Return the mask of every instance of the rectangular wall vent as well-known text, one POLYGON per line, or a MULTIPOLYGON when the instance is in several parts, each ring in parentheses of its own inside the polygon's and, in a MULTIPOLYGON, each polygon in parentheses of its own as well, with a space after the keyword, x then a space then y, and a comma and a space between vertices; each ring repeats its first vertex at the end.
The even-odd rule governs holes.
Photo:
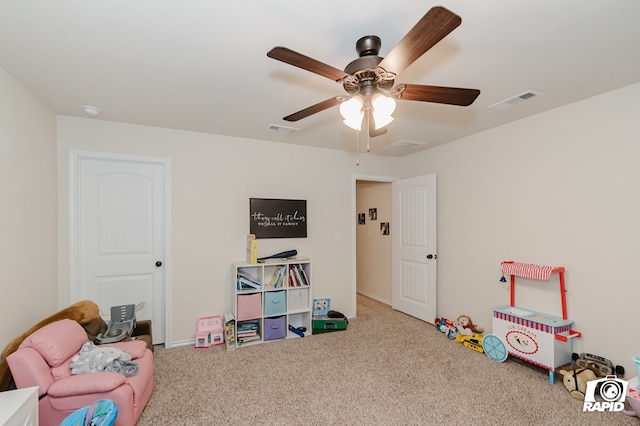
POLYGON ((427 144, 424 142, 420 142, 408 140, 399 140, 385 147, 389 150, 404 151, 413 149, 427 144))
POLYGON ((284 126, 272 124, 270 124, 267 128, 268 131, 270 131, 288 134, 294 134, 296 133, 301 129, 297 128, 284 126))
POLYGON ((498 111, 510 108, 517 105, 527 102, 535 98, 544 95, 541 93, 533 90, 529 90, 525 92, 513 97, 497 103, 488 107, 491 109, 498 110, 498 111))

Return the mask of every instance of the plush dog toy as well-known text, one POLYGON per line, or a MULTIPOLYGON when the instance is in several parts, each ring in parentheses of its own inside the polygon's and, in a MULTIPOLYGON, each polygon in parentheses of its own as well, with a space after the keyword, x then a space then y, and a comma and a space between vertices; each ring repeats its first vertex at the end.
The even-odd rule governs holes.
POLYGON ((457 318, 456 324, 459 334, 466 335, 470 336, 474 334, 478 334, 483 332, 484 330, 483 328, 475 325, 473 323, 469 316, 465 315, 462 315, 457 318))

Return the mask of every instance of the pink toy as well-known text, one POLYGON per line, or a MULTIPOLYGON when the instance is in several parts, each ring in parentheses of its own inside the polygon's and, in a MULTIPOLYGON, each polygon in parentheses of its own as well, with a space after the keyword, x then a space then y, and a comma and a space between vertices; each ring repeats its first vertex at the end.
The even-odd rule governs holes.
POLYGON ((222 316, 218 315, 214 316, 202 317, 198 319, 198 328, 196 332, 195 345, 196 348, 207 348, 211 346, 224 344, 224 322, 222 316))
POLYGON ((628 391, 627 400, 631 406, 631 410, 622 410, 623 413, 629 416, 635 416, 640 417, 640 391, 634 388, 629 387, 628 391))

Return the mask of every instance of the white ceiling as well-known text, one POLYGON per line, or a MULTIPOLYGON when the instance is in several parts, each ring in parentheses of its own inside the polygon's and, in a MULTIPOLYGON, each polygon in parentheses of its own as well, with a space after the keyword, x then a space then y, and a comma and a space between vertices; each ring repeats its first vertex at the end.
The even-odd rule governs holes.
POLYGON ((405 155, 640 81, 640 0, 494 0, 472 1, 362 0, 311 2, 299 0, 248 1, 244 0, 0 0, 0 65, 58 114, 83 117, 82 105, 94 105, 103 111, 97 119, 353 151, 357 134, 342 124, 337 106, 294 123, 283 121, 282 117, 345 92, 340 84, 265 56, 274 45, 287 47, 342 70, 356 56, 355 41, 366 34, 381 36, 383 57, 433 5, 442 5, 462 17, 462 24, 396 78, 396 82, 481 89, 481 94, 470 108, 400 100, 387 134, 371 139, 371 152, 381 155, 405 155), (495 111, 488 106, 530 90, 539 91, 544 95, 507 110, 495 111), (397 152, 385 147, 401 139, 424 143, 421 148, 397 152), (285 134, 266 130, 272 124, 300 128, 296 134, 285 134))

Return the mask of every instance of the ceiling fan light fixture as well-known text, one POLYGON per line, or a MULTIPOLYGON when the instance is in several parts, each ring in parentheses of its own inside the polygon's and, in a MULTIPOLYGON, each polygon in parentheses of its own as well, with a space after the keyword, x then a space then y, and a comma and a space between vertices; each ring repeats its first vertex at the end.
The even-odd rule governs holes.
POLYGON ((377 93, 372 98, 373 117, 375 125, 375 129, 377 130, 384 127, 392 122, 394 119, 391 115, 395 110, 396 106, 396 102, 393 98, 377 93))
POLYGON ((390 97, 378 93, 373 96, 372 101, 372 106, 375 114, 385 115, 390 116, 394 112, 396 107, 396 103, 394 99, 390 97))
POLYGON ((363 107, 364 103, 360 96, 354 96, 348 100, 341 103, 340 106, 340 113, 344 119, 343 123, 349 127, 355 130, 359 131, 361 128, 362 122, 364 115, 363 107))
POLYGON ((390 115, 380 115, 375 113, 375 111, 374 110, 374 115, 373 117, 376 131, 386 126, 391 123, 395 119, 390 115))
POLYGON ((360 131, 362 126, 362 120, 364 115, 365 114, 361 113, 360 117, 351 117, 353 118, 343 120, 343 123, 349 127, 357 131, 360 131))

